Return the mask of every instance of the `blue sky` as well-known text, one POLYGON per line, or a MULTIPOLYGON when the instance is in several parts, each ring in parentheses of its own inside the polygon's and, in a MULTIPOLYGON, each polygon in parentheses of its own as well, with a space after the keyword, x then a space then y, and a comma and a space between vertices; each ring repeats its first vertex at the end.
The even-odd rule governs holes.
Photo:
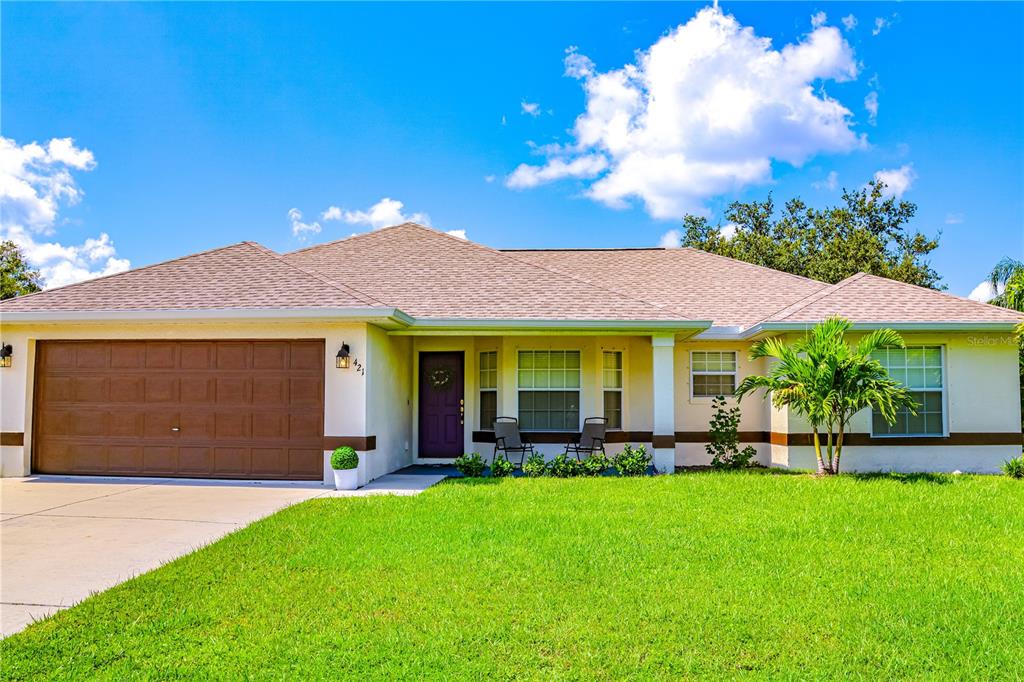
POLYGON ((1001 256, 1024 257, 1024 7, 1018 3, 723 3, 718 14, 702 3, 434 4, 4 4, 2 22, 2 130, 8 188, 2 230, 28 244, 52 284, 146 264, 237 241, 256 240, 280 252, 366 230, 394 216, 422 218, 442 230, 464 230, 472 240, 499 247, 657 245, 685 210, 706 212, 716 221, 729 200, 800 196, 814 206, 838 200, 842 186, 859 187, 882 170, 920 210, 913 226, 943 239, 932 261, 953 294, 968 295, 1001 256), (642 132, 622 133, 621 117, 645 122, 642 132))

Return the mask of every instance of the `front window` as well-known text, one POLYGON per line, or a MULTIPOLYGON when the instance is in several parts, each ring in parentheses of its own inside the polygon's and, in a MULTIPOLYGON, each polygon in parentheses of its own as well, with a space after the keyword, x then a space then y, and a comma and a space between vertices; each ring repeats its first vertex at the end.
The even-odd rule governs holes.
POLYGON ((912 346, 905 348, 887 348, 874 352, 873 357, 886 367, 891 377, 909 388, 912 399, 918 404, 916 416, 904 407, 896 413, 896 421, 892 426, 877 412, 872 412, 872 431, 874 436, 941 436, 945 434, 943 351, 942 346, 912 346))
POLYGON ((693 397, 705 397, 732 396, 736 388, 737 366, 737 353, 733 351, 691 351, 691 384, 693 397))
POLYGON ((491 430, 497 417, 497 380, 498 372, 496 351, 480 352, 479 374, 480 402, 480 429, 485 430, 491 430))
POLYGON ((622 429, 623 371, 622 351, 603 351, 603 376, 602 381, 603 389, 604 416, 607 421, 607 427, 613 429, 622 429))
POLYGON ((519 419, 522 430, 544 430, 577 431, 579 427, 579 412, 581 377, 580 351, 575 350, 518 351, 518 379, 519 419))

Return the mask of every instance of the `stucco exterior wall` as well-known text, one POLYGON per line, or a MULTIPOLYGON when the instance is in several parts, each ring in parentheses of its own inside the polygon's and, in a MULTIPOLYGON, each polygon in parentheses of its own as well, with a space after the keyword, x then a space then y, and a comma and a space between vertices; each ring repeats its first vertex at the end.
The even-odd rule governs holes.
MULTIPOLYGON (((1020 416, 1018 354, 1016 342, 1009 333, 903 333, 906 345, 936 345, 944 347, 944 367, 946 435, 959 435, 961 440, 983 440, 985 436, 1020 434, 1020 416)), ((845 446, 841 468, 850 471, 952 471, 996 473, 1004 460, 1021 454, 1021 444, 952 444, 941 438, 934 439, 934 445, 902 444, 895 438, 877 438, 878 444, 845 446)), ((787 448, 773 448, 772 464, 790 468, 816 468, 813 447, 791 446, 787 448)), ((810 426, 797 414, 788 414, 772 427, 779 434, 778 426, 784 426, 788 434, 809 434, 810 426)), ((871 417, 869 409, 856 414, 848 429, 848 433, 871 434, 871 417)))
MULTIPOLYGON (((604 414, 603 402, 602 365, 604 351, 618 351, 623 353, 623 431, 650 432, 652 428, 652 412, 651 343, 649 337, 634 336, 477 336, 473 344, 464 346, 467 350, 467 452, 477 452, 489 458, 493 448, 493 443, 471 441, 472 431, 488 430, 490 425, 481 425, 479 418, 479 353, 487 351, 497 351, 499 372, 498 389, 498 416, 516 416, 518 411, 517 359, 519 350, 579 350, 581 354, 581 388, 580 419, 604 414)), ((417 339, 419 350, 444 350, 453 344, 452 339, 417 339)), ((564 451, 564 444, 538 443, 535 447, 549 459, 564 451)), ((611 443, 605 448, 610 455, 622 450, 624 443, 611 443)), ((645 444, 650 451, 650 442, 630 441, 634 444, 645 444)))
MULTIPOLYGON (((24 476, 30 473, 33 383, 36 341, 51 339, 75 340, 192 339, 316 338, 325 340, 325 382, 324 427, 326 436, 361 436, 374 435, 367 430, 366 378, 351 370, 345 371, 335 369, 335 355, 342 342, 347 342, 356 357, 366 357, 367 326, 363 324, 334 324, 327 322, 279 322, 265 321, 246 322, 134 323, 130 322, 20 325, 0 324, 0 337, 13 347, 12 367, 0 369, 0 432, 24 434, 24 446, 3 446, 0 450, 0 476, 24 476)), ((333 475, 329 468, 326 450, 324 481, 333 485, 333 475)))
POLYGON ((411 339, 407 337, 391 337, 379 328, 367 326, 366 395, 366 432, 376 436, 376 449, 361 458, 361 473, 365 480, 371 480, 412 463, 413 385, 411 339))
MULTIPOLYGON (((13 367, 0 370, 0 432, 24 435, 24 446, 0 445, 0 475, 23 476, 30 472, 33 377, 35 342, 42 339, 188 339, 321 338, 325 340, 325 436, 376 437, 376 450, 361 453, 361 483, 415 461, 438 462, 418 459, 418 356, 421 351, 457 350, 465 353, 465 451, 490 455, 493 445, 473 440, 473 433, 488 427, 479 423, 479 354, 484 351, 498 352, 498 415, 518 415, 517 354, 519 350, 569 349, 581 351, 581 418, 603 415, 602 350, 622 351, 624 372, 623 427, 634 444, 653 445, 639 438, 653 432, 652 340, 649 336, 572 336, 568 335, 403 337, 360 323, 211 321, 198 323, 154 323, 1 325, 0 338, 14 347, 13 367), (367 371, 336 370, 333 358, 344 341, 367 371)), ((917 334, 904 334, 908 344, 937 344, 945 347, 946 415, 950 434, 1019 434, 1020 423, 1016 345, 1008 334, 917 334)), ((848 470, 996 471, 1002 461, 1020 453, 1020 445, 950 444, 938 438, 934 445, 887 443, 848 446, 843 465, 848 470)), ((690 355, 693 350, 734 350, 738 359, 737 383, 752 373, 767 372, 766 361, 747 361, 749 343, 732 341, 679 341, 674 350, 675 464, 684 465, 707 464, 703 441, 712 415, 711 399, 691 396, 690 355)), ((773 408, 759 393, 742 400, 741 433, 756 446, 761 464, 813 469, 814 457, 810 447, 772 443, 775 438, 808 433, 809 429, 796 414, 773 408)), ((866 411, 854 418, 851 433, 870 434, 870 416, 866 411)), ((542 444, 538 448, 549 457, 563 450, 563 444, 542 444)), ((324 482, 333 481, 325 450, 324 482)), ((622 443, 608 444, 609 454, 621 450, 622 443)))

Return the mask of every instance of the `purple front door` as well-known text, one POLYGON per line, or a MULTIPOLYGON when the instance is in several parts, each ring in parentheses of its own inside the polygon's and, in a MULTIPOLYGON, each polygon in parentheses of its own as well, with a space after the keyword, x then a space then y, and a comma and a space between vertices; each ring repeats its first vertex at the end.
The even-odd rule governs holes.
POLYGON ((464 354, 460 352, 421 352, 419 358, 419 456, 426 458, 451 458, 463 454, 464 429, 464 354))

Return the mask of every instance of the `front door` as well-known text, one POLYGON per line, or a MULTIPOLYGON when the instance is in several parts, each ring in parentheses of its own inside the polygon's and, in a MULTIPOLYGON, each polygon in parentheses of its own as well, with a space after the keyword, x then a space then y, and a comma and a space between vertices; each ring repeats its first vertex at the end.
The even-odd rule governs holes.
POLYGON ((420 352, 419 373, 419 456, 425 458, 453 458, 463 454, 464 428, 464 353, 456 352, 420 352))

